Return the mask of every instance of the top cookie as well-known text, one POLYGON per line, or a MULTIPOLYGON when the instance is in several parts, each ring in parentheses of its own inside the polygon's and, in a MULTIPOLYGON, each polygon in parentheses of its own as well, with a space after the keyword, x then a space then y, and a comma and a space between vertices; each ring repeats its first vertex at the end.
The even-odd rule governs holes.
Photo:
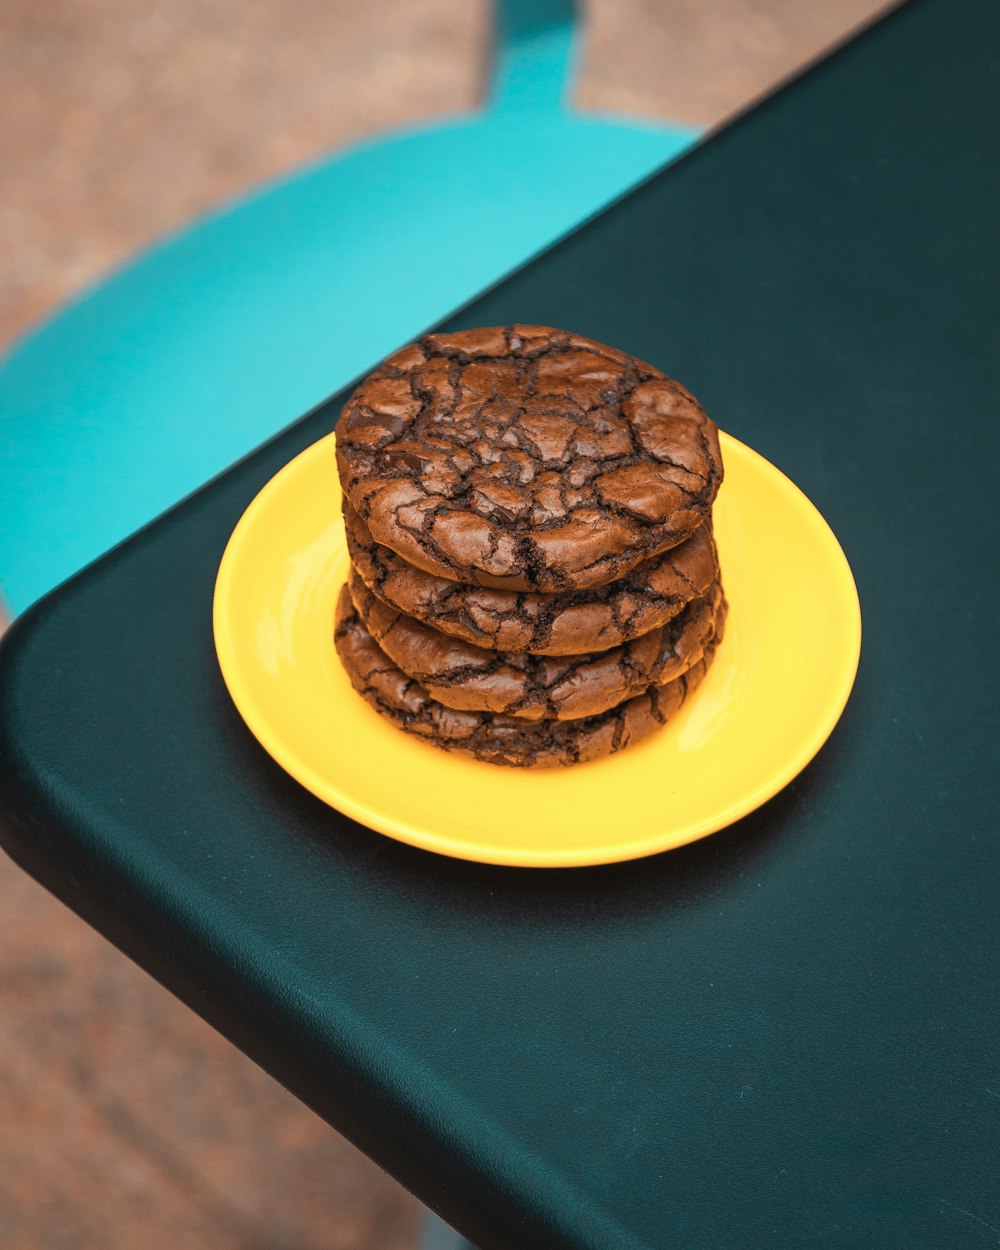
POLYGON ((418 567, 451 580, 514 590, 556 591, 600 585, 623 576, 643 560, 685 540, 706 518, 723 476, 716 425, 684 388, 650 365, 589 339, 546 327, 517 325, 426 337, 394 354, 362 383, 349 400, 337 428, 337 460, 344 491, 376 539, 418 567))

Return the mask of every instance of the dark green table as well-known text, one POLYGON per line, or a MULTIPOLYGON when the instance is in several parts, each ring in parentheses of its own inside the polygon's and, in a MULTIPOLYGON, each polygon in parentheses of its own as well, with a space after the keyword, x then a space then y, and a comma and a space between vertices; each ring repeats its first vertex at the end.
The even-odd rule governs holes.
POLYGON ((841 538, 858 578, 867 633, 857 687, 841 725, 812 767, 767 807, 724 833, 645 862, 576 872, 522 872, 445 861, 372 834, 313 800, 268 759, 232 709, 214 660, 209 611, 218 556, 242 508, 277 468, 334 424, 339 395, 59 590, 14 625, 0 658, 0 766, 7 849, 24 867, 485 1250, 588 1250, 987 1247, 1000 1238, 1000 1060, 998 1056, 996 591, 1000 257, 1000 3, 928 0, 905 8, 454 317, 449 327, 523 320, 569 326, 647 357, 689 383, 724 427, 774 460, 815 500, 841 538))

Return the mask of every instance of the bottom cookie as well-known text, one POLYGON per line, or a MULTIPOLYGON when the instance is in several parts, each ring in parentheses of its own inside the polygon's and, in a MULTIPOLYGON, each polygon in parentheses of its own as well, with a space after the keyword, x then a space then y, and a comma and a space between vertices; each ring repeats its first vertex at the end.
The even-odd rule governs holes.
POLYGON ((673 716, 703 677, 722 633, 721 618, 714 643, 705 650, 704 659, 676 680, 654 687, 603 713, 577 720, 532 722, 498 713, 452 710, 432 700, 420 684, 406 676, 381 649, 363 625, 346 586, 341 590, 336 611, 335 646, 353 686, 374 708, 401 729, 447 749, 466 754, 485 762, 520 767, 566 766, 610 755, 648 736, 673 716))

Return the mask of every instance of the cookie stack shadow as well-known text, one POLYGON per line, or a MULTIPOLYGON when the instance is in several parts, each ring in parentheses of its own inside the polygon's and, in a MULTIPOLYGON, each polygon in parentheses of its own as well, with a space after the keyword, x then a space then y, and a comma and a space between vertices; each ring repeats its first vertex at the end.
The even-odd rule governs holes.
POLYGON ((486 762, 526 767, 575 764, 617 752, 662 727, 696 689, 722 640, 726 611, 710 509, 723 474, 715 426, 686 391, 653 367, 588 339, 543 327, 516 326, 430 337, 396 354, 360 386, 346 407, 336 436, 350 571, 338 601, 334 634, 337 651, 356 691, 399 729, 486 762))

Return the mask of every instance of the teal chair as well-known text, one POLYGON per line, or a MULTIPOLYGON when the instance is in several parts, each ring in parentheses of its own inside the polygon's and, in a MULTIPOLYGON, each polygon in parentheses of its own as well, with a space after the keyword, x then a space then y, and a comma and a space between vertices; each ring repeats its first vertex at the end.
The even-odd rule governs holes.
POLYGON ((579 115, 566 106, 578 42, 571 0, 499 0, 492 88, 484 111, 367 141, 248 195, 159 244, 82 296, 15 346, 0 369, 0 596, 15 613, 408 340, 531 256, 690 145, 697 136, 691 128, 579 115))

